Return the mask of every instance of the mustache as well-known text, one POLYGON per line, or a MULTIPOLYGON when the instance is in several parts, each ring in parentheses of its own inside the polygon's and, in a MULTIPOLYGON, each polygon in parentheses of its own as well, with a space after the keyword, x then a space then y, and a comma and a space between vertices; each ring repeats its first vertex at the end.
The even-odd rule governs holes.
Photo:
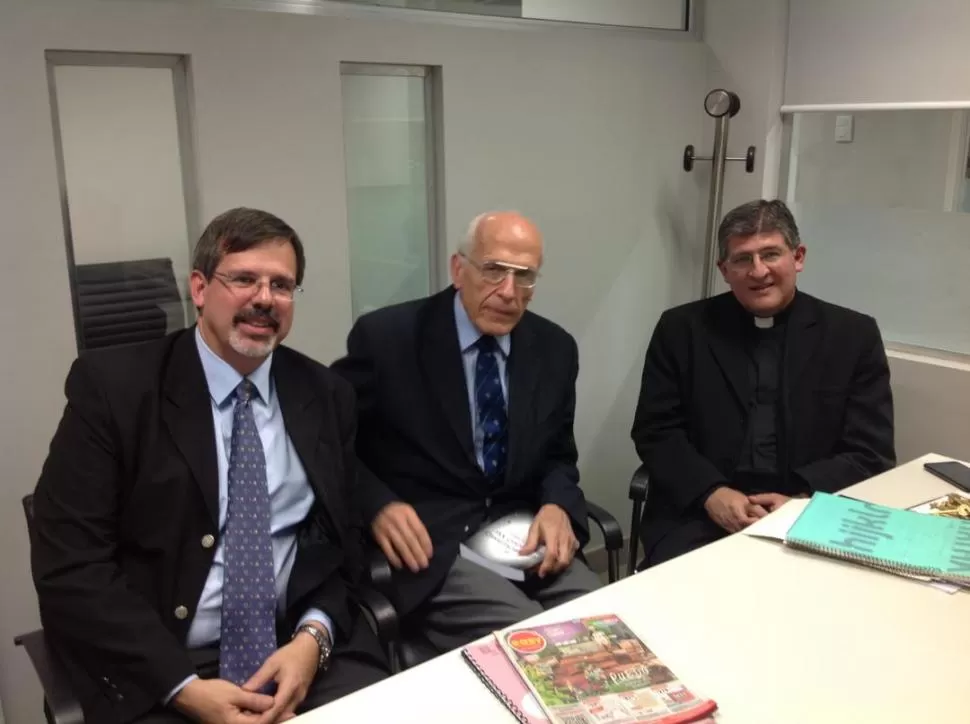
POLYGON ((260 324, 268 324, 274 331, 279 329, 280 322, 277 315, 273 309, 253 308, 239 313, 233 318, 233 326, 243 323, 260 324))

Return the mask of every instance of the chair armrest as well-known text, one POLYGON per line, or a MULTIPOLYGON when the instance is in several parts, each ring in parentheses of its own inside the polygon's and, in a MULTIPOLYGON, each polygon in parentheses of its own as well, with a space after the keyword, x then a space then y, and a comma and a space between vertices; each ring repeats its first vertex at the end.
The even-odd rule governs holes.
POLYGON ((45 699, 45 707, 50 721, 54 724, 83 724, 84 720, 83 712, 71 689, 67 675, 59 660, 47 645, 42 629, 18 636, 14 640, 15 644, 25 649, 31 661, 43 690, 45 699))
POLYGON ((391 566, 381 551, 375 548, 369 555, 363 583, 359 590, 361 607, 372 628, 377 635, 390 664, 392 673, 399 673, 403 669, 401 648, 405 645, 399 640, 401 630, 400 618, 389 598, 391 590, 392 575, 391 566))
POLYGON ((633 474, 630 484, 629 493, 629 498, 634 501, 644 502, 647 498, 649 490, 649 478, 645 466, 641 464, 633 474))
POLYGON ((357 591, 357 600, 365 617, 382 644, 386 647, 397 640, 399 633, 399 618, 396 610, 385 595, 373 588, 366 586, 361 586, 357 591))
POLYGON ((629 491, 629 498, 633 501, 627 569, 627 575, 632 575, 636 572, 640 531, 642 524, 643 510, 649 491, 649 480, 645 465, 641 464, 632 475, 629 491))
POLYGON ((607 511, 603 508, 587 500, 586 503, 588 516, 600 529, 603 535, 605 547, 608 551, 623 549, 623 532, 621 527, 617 520, 607 511))
POLYGON ((372 548, 369 554, 364 579, 373 588, 387 596, 392 584, 392 569, 390 564, 381 550, 377 548, 372 548))

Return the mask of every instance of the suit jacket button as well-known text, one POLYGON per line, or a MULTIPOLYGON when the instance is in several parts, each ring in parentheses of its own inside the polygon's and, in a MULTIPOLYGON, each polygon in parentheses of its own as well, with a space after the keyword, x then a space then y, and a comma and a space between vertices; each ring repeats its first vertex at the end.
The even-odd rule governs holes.
POLYGON ((205 534, 201 540, 201 544, 204 549, 210 549, 214 545, 215 541, 214 535, 209 534, 205 534))
POLYGON ((492 501, 490 497, 486 497, 484 501, 485 507, 488 508, 491 506, 492 501))
POLYGON ((186 619, 188 616, 188 609, 184 606, 181 605, 175 608, 174 614, 177 619, 182 620, 186 619))

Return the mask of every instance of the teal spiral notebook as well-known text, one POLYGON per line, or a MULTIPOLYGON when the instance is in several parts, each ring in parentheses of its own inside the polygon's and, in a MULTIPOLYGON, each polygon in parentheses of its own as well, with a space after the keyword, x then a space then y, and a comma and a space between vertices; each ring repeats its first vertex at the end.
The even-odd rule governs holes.
POLYGON ((970 521, 929 515, 883 506, 825 493, 816 493, 788 531, 785 543, 792 547, 901 574, 963 584, 970 584, 970 521))

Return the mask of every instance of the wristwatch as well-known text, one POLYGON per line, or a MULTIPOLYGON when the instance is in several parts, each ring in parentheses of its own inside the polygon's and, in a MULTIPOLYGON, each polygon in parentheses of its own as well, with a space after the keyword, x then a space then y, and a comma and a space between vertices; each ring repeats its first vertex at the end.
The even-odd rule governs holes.
POLYGON ((318 672, 323 672, 328 669, 332 648, 332 643, 329 633, 324 629, 318 627, 310 623, 305 623, 298 627, 293 636, 294 638, 301 633, 306 633, 312 636, 318 645, 319 651, 318 672))

